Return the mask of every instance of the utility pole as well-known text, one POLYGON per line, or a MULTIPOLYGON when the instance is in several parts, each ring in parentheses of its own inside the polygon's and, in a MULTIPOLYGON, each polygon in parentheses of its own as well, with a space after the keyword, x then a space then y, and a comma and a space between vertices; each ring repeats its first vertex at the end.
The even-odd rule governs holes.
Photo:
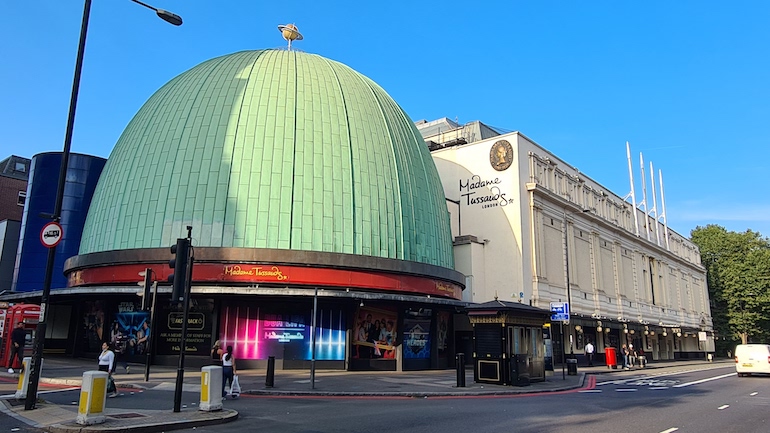
MULTIPOLYGON (((192 226, 187 226, 188 233, 186 240, 189 247, 184 249, 186 257, 179 257, 186 261, 186 265, 178 277, 175 273, 174 280, 174 291, 176 291, 177 283, 177 278, 183 278, 184 292, 184 298, 182 304, 183 311, 182 326, 180 340, 179 357, 174 398, 174 405, 173 412, 181 412, 181 402, 184 374, 184 369, 186 346, 186 339, 191 288, 192 266, 193 268, 194 255, 191 243, 191 236, 192 226)), ((176 245, 180 245, 181 238, 176 245)), ((173 303, 179 299, 172 299, 173 303)), ((179 248, 174 250, 179 253, 179 248)))

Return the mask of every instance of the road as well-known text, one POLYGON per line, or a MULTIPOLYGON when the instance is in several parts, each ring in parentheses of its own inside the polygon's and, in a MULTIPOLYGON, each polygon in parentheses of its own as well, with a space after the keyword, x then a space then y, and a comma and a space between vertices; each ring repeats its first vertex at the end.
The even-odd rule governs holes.
MULTIPOLYGON (((637 433, 718 432, 764 433, 770 431, 768 416, 770 405, 770 377, 754 377, 738 378, 731 364, 723 364, 692 369, 688 371, 678 368, 634 371, 592 376, 587 389, 537 395, 417 398, 349 397, 284 397, 243 395, 239 400, 227 400, 224 406, 240 411, 240 419, 230 424, 196 428, 198 433, 244 431, 293 433, 308 432, 418 432, 433 433, 460 432, 568 432, 572 433, 629 432, 637 433)), ((172 407, 173 392, 145 401, 149 408, 172 407)), ((128 393, 110 402, 114 408, 150 396, 128 393)), ((46 399, 63 403, 76 396, 74 390, 48 394, 46 399)), ((184 393, 183 404, 195 405, 196 393, 184 393)))

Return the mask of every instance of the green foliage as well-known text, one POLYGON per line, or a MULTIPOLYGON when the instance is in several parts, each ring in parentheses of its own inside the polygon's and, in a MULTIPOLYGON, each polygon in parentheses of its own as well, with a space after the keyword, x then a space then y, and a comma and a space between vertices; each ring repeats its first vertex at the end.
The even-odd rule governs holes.
POLYGON ((708 225, 704 227, 697 227, 691 233, 691 240, 699 247, 703 264, 707 271, 707 277, 714 327, 718 336, 749 342, 770 342, 770 240, 751 230, 744 232, 729 232, 719 225, 708 225))

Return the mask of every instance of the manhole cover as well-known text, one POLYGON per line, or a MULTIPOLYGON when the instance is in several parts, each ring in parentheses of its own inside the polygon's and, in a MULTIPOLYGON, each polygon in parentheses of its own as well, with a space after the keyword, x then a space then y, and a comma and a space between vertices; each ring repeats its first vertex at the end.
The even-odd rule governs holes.
POLYGON ((114 414, 108 415, 109 417, 114 418, 120 419, 135 418, 145 417, 147 416, 142 414, 136 413, 122 413, 120 414, 114 414))

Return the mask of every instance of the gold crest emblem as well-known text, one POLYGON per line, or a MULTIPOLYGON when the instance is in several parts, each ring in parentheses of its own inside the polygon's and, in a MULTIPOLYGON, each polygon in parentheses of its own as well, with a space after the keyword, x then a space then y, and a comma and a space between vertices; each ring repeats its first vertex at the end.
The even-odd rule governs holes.
POLYGON ((505 140, 499 140, 493 144, 490 150, 490 165, 497 171, 504 171, 512 164, 513 158, 513 149, 511 144, 505 140))

